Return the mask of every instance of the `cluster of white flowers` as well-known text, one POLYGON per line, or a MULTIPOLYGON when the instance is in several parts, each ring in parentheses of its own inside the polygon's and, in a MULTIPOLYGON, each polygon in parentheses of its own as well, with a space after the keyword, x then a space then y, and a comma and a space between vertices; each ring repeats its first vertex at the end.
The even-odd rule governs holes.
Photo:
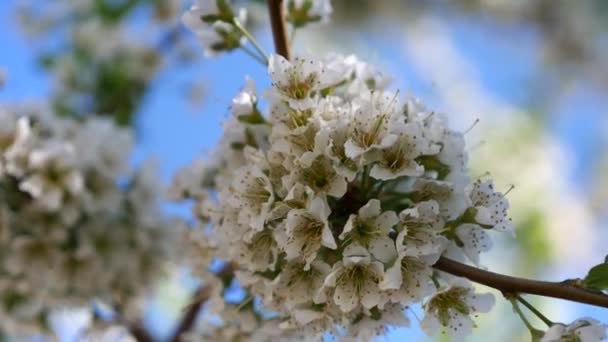
MULTIPOLYGON (((477 294, 468 281, 438 272, 431 267, 441 255, 478 264, 480 253, 491 249, 490 231, 514 233, 507 214, 508 203, 503 194, 495 190, 491 180, 470 180, 466 173, 467 158, 463 135, 448 129, 443 115, 427 110, 416 100, 401 101, 399 95, 383 89, 387 82, 374 68, 352 56, 331 55, 322 60, 297 57, 290 62, 275 54, 270 59, 268 71, 273 84, 262 96, 269 101, 268 116, 262 113, 253 81, 247 78, 247 85, 233 100, 232 113, 219 146, 207 162, 198 161, 178 174, 172 189, 173 198, 189 198, 195 200, 194 213, 203 229, 196 230, 199 254, 213 255, 235 266, 237 279, 257 304, 236 308, 230 304, 215 306, 225 319, 221 333, 262 334, 320 336, 327 332, 366 339, 382 333, 391 325, 407 326, 409 322, 402 311, 414 303, 423 303, 426 312, 421 326, 430 334, 444 330, 457 339, 472 332, 474 313, 488 311, 495 301, 491 294, 477 294), (254 320, 271 311, 274 318, 266 321, 254 320)), ((204 273, 211 257, 206 257, 198 270, 204 273)))
POLYGON ((162 259, 167 254, 171 236, 159 214, 156 198, 157 184, 153 168, 147 166, 134 173, 130 172, 127 164, 132 138, 128 131, 117 128, 111 121, 100 119, 78 121, 58 118, 43 108, 0 107, 0 332, 9 334, 24 333, 29 328, 35 329, 45 324, 46 316, 57 308, 75 305, 86 305, 93 299, 105 300, 110 304, 127 305, 161 273, 162 259))
POLYGON ((182 17, 183 23, 189 28, 194 31, 205 48, 207 55, 213 56, 219 53, 233 50, 240 47, 246 43, 247 39, 241 30, 237 25, 244 25, 247 17, 247 11, 242 8, 235 14, 228 0, 198 0, 191 7, 182 17))
MULTIPOLYGON (((205 284, 208 313, 203 320, 202 333, 189 333, 189 340, 220 341, 242 339, 256 341, 324 338, 330 334, 346 340, 367 340, 385 333, 389 327, 410 325, 407 311, 411 305, 421 304, 425 314, 419 325, 430 336, 442 331, 455 340, 463 340, 475 327, 474 317, 493 308, 494 295, 477 292, 469 280, 448 274, 432 267, 443 257, 479 266, 481 253, 492 249, 492 232, 514 234, 505 193, 496 190, 489 176, 472 179, 468 174, 468 158, 463 134, 449 129, 444 115, 426 109, 420 102, 387 90, 389 79, 356 57, 332 54, 320 59, 299 56, 290 61, 277 54, 267 58, 262 50, 272 85, 260 95, 267 103, 260 102, 254 81, 247 77, 245 86, 232 102, 231 113, 216 151, 178 172, 169 194, 175 200, 191 200, 196 224, 185 236, 185 254, 205 284), (216 258, 226 263, 221 271, 213 273, 216 258), (240 295, 234 296, 236 284, 240 285, 240 295)), ((182 18, 199 36, 214 35, 206 44, 214 53, 239 48, 244 38, 253 39, 242 27, 227 0, 200 0, 182 18)), ((290 0, 286 4, 286 18, 294 31, 304 25, 327 22, 332 10, 329 0, 290 0)), ((598 341, 605 336, 605 326, 590 319, 579 320, 568 326, 557 324, 549 329, 542 341, 598 341)))
MULTIPOLYGON (((229 0, 197 0, 182 17, 182 22, 195 33, 204 47, 207 56, 215 56, 221 53, 231 51, 238 48, 242 48, 248 41, 244 28, 247 18, 247 12, 245 8, 234 10, 229 0)), ((332 11, 331 0, 290 0, 285 2, 287 16, 287 20, 292 26, 293 30, 309 25, 328 23, 332 11)))
POLYGON ((295 28, 303 27, 310 24, 319 23, 324 24, 328 22, 332 12, 332 8, 330 0, 290 0, 286 2, 287 10, 287 21, 295 28))

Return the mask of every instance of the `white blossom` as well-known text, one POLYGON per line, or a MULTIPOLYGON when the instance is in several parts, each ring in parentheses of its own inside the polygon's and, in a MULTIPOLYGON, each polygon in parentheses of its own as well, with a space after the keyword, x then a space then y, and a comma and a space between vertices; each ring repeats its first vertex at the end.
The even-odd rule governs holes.
POLYGON ((385 303, 387 299, 380 290, 378 285, 383 275, 383 267, 382 263, 376 261, 372 261, 369 252, 360 245, 352 244, 345 249, 343 260, 338 262, 333 266, 332 271, 325 280, 324 287, 329 287, 334 288, 332 299, 335 304, 338 305, 343 312, 347 313, 355 309, 360 305, 367 309, 377 306, 382 307, 385 303))
POLYGON ((147 165, 134 174, 126 169, 131 135, 106 120, 96 119, 77 121, 58 117, 43 108, 32 107, 27 109, 2 107, 0 117, 6 121, 1 131, 2 143, 0 150, 0 196, 3 200, 0 206, 0 244, 3 256, 0 265, 0 291, 5 297, 0 302, 0 330, 12 334, 28 331, 44 323, 47 315, 58 307, 88 305, 93 298, 119 299, 135 310, 137 298, 162 272, 161 260, 168 256, 168 246, 173 243, 171 234, 164 230, 165 222, 159 214, 156 198, 159 183, 147 165))
POLYGON ((511 233, 514 237, 514 230, 511 222, 507 215, 507 211, 509 207, 509 203, 503 194, 494 191, 493 181, 482 182, 480 179, 473 184, 469 194, 472 205, 476 208, 475 221, 481 225, 489 227, 498 231, 511 233))
POLYGON ((608 326, 594 319, 585 317, 585 318, 578 319, 567 325, 565 325, 560 323, 552 325, 540 340, 540 342, 564 342, 569 341, 592 342, 600 342, 607 338, 606 331, 608 326))
POLYGON ((433 335, 444 328, 453 341, 463 341, 465 337, 471 334, 474 326, 474 322, 471 316, 478 312, 487 312, 493 307, 495 300, 492 294, 480 294, 476 293, 469 282, 461 278, 456 278, 451 285, 436 293, 424 304, 425 314, 424 318, 420 324, 423 330, 429 335, 433 335))
POLYGON ((235 13, 229 1, 227 0, 198 0, 188 11, 183 14, 182 19, 182 23, 196 34, 203 45, 207 56, 214 56, 222 52, 229 51, 237 48, 246 43, 247 39, 235 25, 234 20, 238 21, 241 26, 245 24, 247 16, 246 10, 242 8, 235 13))
POLYGON ((330 210, 325 199, 321 197, 316 197, 311 199, 306 209, 295 209, 290 211, 286 219, 285 229, 286 231, 286 240, 282 246, 289 261, 298 258, 302 258, 305 262, 304 270, 308 269, 322 246, 335 250, 337 246, 329 226, 327 219, 330 213, 330 210))
POLYGON ((395 245, 393 241, 389 236, 392 229, 399 221, 395 212, 391 211, 382 212, 380 205, 380 201, 376 199, 371 199, 367 204, 360 208, 357 215, 351 214, 339 238, 347 243, 355 242, 367 248, 373 257, 382 262, 388 262, 392 260, 396 257, 395 245))
POLYGON ((345 144, 345 150, 346 156, 353 159, 358 158, 364 158, 363 164, 373 161, 379 158, 379 150, 392 146, 398 140, 398 135, 395 131, 402 124, 397 119, 397 110, 398 106, 396 96, 389 93, 382 93, 366 92, 360 97, 353 100, 353 114, 350 132, 350 137, 345 144))
POLYGON ((288 102, 290 107, 296 110, 304 110, 313 107, 316 103, 318 92, 325 88, 336 84, 340 80, 340 75, 325 67, 321 61, 300 57, 296 57, 290 62, 283 57, 275 54, 270 57, 268 70, 273 86, 265 95, 272 100, 283 100, 288 102))
POLYGON ((286 2, 287 10, 287 20, 295 27, 300 27, 315 23, 327 23, 332 12, 331 0, 290 0, 286 2))
POLYGON ((423 174, 425 168, 416 162, 417 157, 424 154, 434 154, 438 152, 438 147, 433 145, 423 136, 421 127, 416 123, 408 123, 401 125, 396 125, 395 132, 397 139, 392 145, 383 149, 379 158, 378 163, 373 166, 370 175, 375 178, 383 180, 388 180, 403 176, 419 176, 423 174))

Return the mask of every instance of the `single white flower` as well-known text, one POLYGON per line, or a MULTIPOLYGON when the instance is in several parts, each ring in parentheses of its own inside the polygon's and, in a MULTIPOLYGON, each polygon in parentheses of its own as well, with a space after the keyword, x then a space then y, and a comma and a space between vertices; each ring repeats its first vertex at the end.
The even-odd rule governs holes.
POLYGON ((353 112, 349 138, 345 144, 345 152, 348 157, 352 159, 366 157, 365 163, 379 159, 379 150, 392 146, 398 140, 398 135, 392 131, 401 124, 396 121, 398 113, 397 111, 398 105, 396 95, 386 92, 382 93, 366 92, 360 97, 353 100, 353 112))
POLYGON ((487 312, 494 306, 495 300, 493 295, 488 293, 484 294, 479 294, 475 292, 470 282, 461 278, 456 278, 451 285, 438 292, 429 299, 424 305, 425 315, 420 325, 426 334, 431 336, 434 335, 442 329, 445 329, 450 337, 455 341, 463 341, 465 337, 471 334, 474 326, 474 320, 470 317, 479 312, 487 312))
POLYGON ((309 166, 299 165, 296 164, 290 175, 283 177, 283 186, 288 189, 298 183, 304 184, 312 189, 318 194, 326 194, 335 198, 340 198, 347 192, 347 182, 345 177, 337 173, 333 166, 333 161, 324 155, 319 155, 311 161, 309 166))
POLYGON ((323 284, 324 280, 331 270, 331 267, 326 263, 320 260, 316 260, 307 268, 305 264, 299 261, 290 262, 283 266, 279 275, 275 282, 275 290, 277 295, 284 298, 285 304, 287 308, 294 308, 296 305, 306 303, 313 303, 318 290, 323 284))
MULTIPOLYGON (((459 248, 470 261, 479 266, 479 257, 482 252, 486 252, 490 250, 492 246, 492 240, 485 230, 474 224, 461 224, 456 229, 456 233, 457 239, 456 244, 459 248)), ((450 255, 460 260, 461 258, 453 255, 453 248, 450 255)))
POLYGON ((396 239, 396 244, 399 255, 420 256, 428 257, 431 259, 438 257, 444 251, 447 241, 441 234, 444 224, 443 220, 439 215, 439 205, 434 201, 418 202, 415 207, 402 211, 399 215, 400 220, 399 229, 401 229, 396 239))
POLYGON ((509 203, 504 194, 494 191, 493 181, 489 180, 484 182, 478 180, 471 185, 469 192, 469 196, 471 203, 476 208, 475 218, 475 222, 485 227, 494 229, 503 232, 507 232, 514 236, 515 234, 512 223, 507 213, 509 207, 509 203))
POLYGON ((343 176, 350 182, 354 180, 357 174, 358 166, 356 162, 346 155, 345 144, 348 139, 349 129, 350 123, 346 120, 337 119, 329 123, 318 132, 315 138, 315 149, 319 150, 323 150, 325 154, 334 162, 334 168, 337 173, 343 176))
POLYGON ((438 146, 430 143, 423 135, 421 127, 418 123, 412 122, 411 123, 395 125, 394 133, 398 136, 393 145, 382 149, 378 163, 374 164, 369 176, 382 180, 389 180, 404 176, 409 176, 414 177, 421 176, 424 172, 424 167, 417 162, 416 158, 421 155, 434 154, 438 152, 438 146))
POLYGON ((288 260, 292 260, 300 258, 305 261, 304 269, 307 270, 315 259, 321 246, 336 250, 337 246, 328 222, 330 211, 329 207, 325 198, 321 197, 314 197, 309 202, 306 209, 295 209, 290 211, 285 222, 286 240, 281 244, 288 260))
POLYGON ((379 199, 372 199, 366 204, 360 208, 357 215, 351 214, 339 238, 347 243, 354 242, 368 249, 372 256, 378 260, 384 263, 390 262, 397 256, 394 242, 389 236, 395 226, 399 221, 396 213, 392 211, 388 211, 382 212, 379 199))
POLYGON ((431 179, 417 178, 414 182, 413 187, 415 199, 417 201, 427 201, 431 200, 439 204, 439 214, 447 221, 451 221, 456 219, 465 211, 469 204, 468 199, 464 192, 464 186, 459 191, 459 187, 450 182, 444 181, 440 181, 431 179))
POLYGON ((280 249, 275 239, 272 231, 268 229, 263 230, 255 233, 250 237, 247 237, 245 242, 237 245, 238 246, 236 250, 239 256, 239 261, 252 269, 257 271, 274 270, 280 251, 280 249))
POLYGON ((270 137, 271 149, 278 153, 282 153, 288 157, 284 159, 283 165, 288 169, 299 163, 305 166, 309 166, 314 159, 322 153, 316 147, 316 142, 318 133, 321 127, 321 124, 318 118, 312 116, 313 114, 312 110, 298 111, 287 109, 290 114, 283 116, 288 121, 279 123, 273 127, 270 137), (299 115, 305 112, 311 113, 305 115, 306 121, 303 116, 294 121, 287 117, 293 115, 299 115))
POLYGON ((438 160, 449 167, 448 173, 445 179, 439 179, 444 180, 451 181, 451 176, 466 173, 468 160, 468 155, 465 150, 465 145, 464 134, 446 130, 443 133, 443 137, 441 143, 442 147, 438 156, 438 160))
POLYGON ((370 309, 376 306, 381 307, 386 303, 387 299, 386 295, 379 289, 378 285, 383 276, 383 266, 381 262, 371 260, 371 256, 365 247, 355 244, 351 244, 344 249, 343 260, 334 264, 332 271, 325 280, 323 287, 333 288, 334 290, 332 298, 333 302, 345 313, 351 312, 360 305, 364 308, 370 309))
POLYGON ((326 69, 321 61, 300 57, 295 57, 290 61, 277 54, 270 56, 268 71, 273 85, 265 95, 272 101, 287 101, 290 107, 296 110, 303 110, 311 108, 315 106, 318 92, 329 86, 333 85, 339 82, 340 76, 331 70, 326 69))
POLYGON ((274 194, 271 182, 261 169, 255 165, 243 168, 235 172, 233 186, 233 195, 231 203, 235 208, 239 208, 239 223, 248 225, 256 231, 261 231, 264 227, 266 220, 268 214, 274 201, 274 194))
POLYGON ((379 286, 383 290, 389 290, 389 294, 391 302, 399 303, 403 305, 407 305, 420 300, 431 292, 433 287, 431 280, 433 270, 429 261, 419 257, 400 254, 392 266, 387 269, 383 279, 379 286))

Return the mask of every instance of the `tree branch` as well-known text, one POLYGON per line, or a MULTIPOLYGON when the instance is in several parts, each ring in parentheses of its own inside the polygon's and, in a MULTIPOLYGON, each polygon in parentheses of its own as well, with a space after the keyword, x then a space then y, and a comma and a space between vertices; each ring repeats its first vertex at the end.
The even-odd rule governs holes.
POLYGON ((174 333, 170 340, 172 342, 181 342, 183 334, 191 330, 195 322, 199 312, 204 303, 208 300, 211 294, 211 288, 208 286, 202 286, 194 293, 193 297, 193 301, 187 308, 174 332, 174 333))
POLYGON ((138 322, 139 323, 134 323, 127 326, 128 330, 135 340, 139 342, 152 342, 155 340, 142 325, 142 324, 138 322))
POLYGON ((558 298, 592 305, 600 307, 608 308, 608 295, 584 289, 566 282, 552 282, 531 280, 522 278, 513 277, 479 269, 444 257, 441 257, 433 267, 437 269, 458 276, 467 278, 472 281, 481 284, 494 288, 505 294, 516 294, 523 293, 548 297, 558 298))
MULTIPOLYGON (((186 309, 177 326, 174 333, 169 341, 174 342, 181 342, 182 340, 183 334, 191 330, 196 322, 196 319, 201 308, 208 299, 210 298, 212 289, 210 286, 201 286, 198 290, 194 292, 191 303, 186 309)), ((232 277, 236 269, 235 265, 231 263, 228 263, 218 271, 215 275, 222 280, 228 277, 232 277)))
POLYGON ((289 46, 287 32, 286 28, 284 0, 268 0, 268 9, 276 52, 280 55, 289 60, 290 56, 289 46))

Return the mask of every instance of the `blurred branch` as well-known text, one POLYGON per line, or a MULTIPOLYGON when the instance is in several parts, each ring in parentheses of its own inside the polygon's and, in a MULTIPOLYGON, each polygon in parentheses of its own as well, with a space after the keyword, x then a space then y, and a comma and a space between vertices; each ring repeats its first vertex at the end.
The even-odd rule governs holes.
POLYGON ((441 257, 434 266, 434 268, 457 276, 464 277, 474 282, 488 286, 510 295, 522 293, 562 299, 588 304, 600 307, 608 308, 608 295, 588 290, 575 285, 570 282, 555 282, 539 281, 509 276, 487 271, 477 268, 443 257, 441 257))
POLYGON ((268 0, 268 9, 276 52, 280 55, 289 60, 290 59, 290 55, 288 39, 286 27, 286 19, 284 1, 282 0, 268 0))
POLYGON ((207 286, 201 286, 193 295, 193 300, 190 304, 186 309, 173 335, 170 340, 172 342, 178 342, 182 341, 182 335, 187 332, 191 330, 194 325, 199 312, 204 303, 208 300, 211 295, 211 287, 207 286))
MULTIPOLYGON (((194 292, 191 302, 186 309, 177 326, 174 333, 169 341, 174 342, 181 342, 184 334, 191 330, 196 322, 196 319, 200 310, 204 304, 211 296, 212 292, 212 287, 204 285, 194 292)), ((222 280, 233 276, 235 269, 235 265, 228 263, 218 271, 215 275, 222 280)))
POLYGON ((130 333, 135 339, 136 341, 141 342, 153 342, 154 340, 152 337, 142 325, 142 324, 138 322, 139 323, 133 323, 127 326, 128 329, 130 333))

